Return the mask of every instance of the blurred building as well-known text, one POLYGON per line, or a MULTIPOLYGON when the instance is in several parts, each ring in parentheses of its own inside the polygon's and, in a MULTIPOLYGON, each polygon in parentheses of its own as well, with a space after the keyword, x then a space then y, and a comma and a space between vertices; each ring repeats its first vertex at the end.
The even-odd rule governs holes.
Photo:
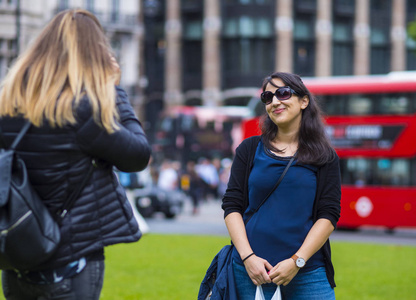
POLYGON ((413 0, 221 0, 144 0, 145 48, 146 73, 149 84, 147 88, 149 110, 162 105, 186 104, 193 105, 246 105, 250 97, 256 93, 264 76, 276 70, 294 72, 304 76, 383 74, 392 71, 416 69, 415 43, 407 37, 406 29, 408 22, 416 18, 416 6, 413 0))
POLYGON ((141 6, 141 0, 109 0, 105 1, 83 0, 0 0, 0 78, 4 77, 10 64, 30 43, 34 39, 49 20, 59 11, 70 8, 83 8, 92 12, 97 16, 104 28, 109 38, 118 60, 122 69, 121 85, 128 91, 131 101, 137 108, 141 105, 143 97, 142 88, 143 80, 140 80, 144 71, 140 58, 143 48, 141 47, 144 34, 140 20, 141 6))
POLYGON ((123 73, 121 84, 129 91, 132 101, 146 120, 145 127, 151 131, 160 111, 168 106, 179 105, 205 105, 209 106, 244 105, 256 94, 264 76, 276 70, 294 72, 304 76, 384 74, 391 71, 416 70, 416 43, 407 37, 407 24, 416 18, 416 7, 413 0, 122 0, 0 0, 0 78, 4 76, 10 63, 57 11, 71 7, 87 8, 98 16, 108 34, 121 65, 123 73))

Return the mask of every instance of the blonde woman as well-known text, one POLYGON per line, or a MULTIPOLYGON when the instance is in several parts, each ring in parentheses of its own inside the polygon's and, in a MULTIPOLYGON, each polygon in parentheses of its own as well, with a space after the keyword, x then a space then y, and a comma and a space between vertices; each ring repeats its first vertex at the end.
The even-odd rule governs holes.
POLYGON ((141 171, 147 166, 150 155, 150 148, 145 135, 124 91, 116 86, 120 76, 120 72, 102 28, 96 17, 87 11, 77 9, 64 11, 55 16, 27 51, 20 56, 3 81, 0 94, 0 124, 3 147, 8 147, 26 122, 30 121, 32 125, 18 146, 17 151, 27 166, 31 183, 53 215, 60 209, 64 201, 82 182, 92 165, 92 173, 72 208, 61 224, 61 244, 53 257, 35 270, 28 272, 24 270, 3 271, 2 278, 3 291, 6 299, 99 299, 104 275, 104 247, 113 244, 139 241, 141 234, 123 190, 113 172, 113 166, 124 172, 141 171))

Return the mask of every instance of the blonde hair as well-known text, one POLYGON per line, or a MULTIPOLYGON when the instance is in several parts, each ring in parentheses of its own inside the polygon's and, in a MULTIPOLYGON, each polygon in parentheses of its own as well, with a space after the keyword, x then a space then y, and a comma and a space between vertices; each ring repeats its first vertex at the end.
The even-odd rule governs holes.
POLYGON ((61 127, 67 124, 75 124, 74 108, 78 105, 82 96, 87 95, 91 106, 95 122, 106 129, 110 133, 118 129, 116 121, 118 117, 116 106, 116 94, 115 87, 119 74, 112 60, 111 49, 102 27, 96 17, 88 11, 79 9, 73 9, 60 12, 55 16, 43 30, 30 48, 21 55, 5 77, 0 94, 0 116, 13 116, 21 115, 29 120, 36 126, 41 126, 46 119, 52 127, 61 127))

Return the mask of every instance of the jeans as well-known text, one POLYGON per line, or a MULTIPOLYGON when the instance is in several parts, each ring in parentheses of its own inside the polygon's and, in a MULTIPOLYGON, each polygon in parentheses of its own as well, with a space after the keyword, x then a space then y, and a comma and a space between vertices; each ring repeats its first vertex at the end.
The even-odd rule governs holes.
MULTIPOLYGON (((282 297, 283 300, 335 300, 335 294, 328 281, 326 275, 325 267, 321 267, 314 270, 302 273, 298 273, 287 286, 280 286, 282 297)), ((239 300, 254 300, 255 298, 256 287, 253 283, 248 275, 244 266, 233 261, 233 266, 235 281, 239 298, 239 300)), ((266 300, 270 300, 275 292, 277 286, 273 283, 262 285, 263 290, 266 300)))
POLYGON ((88 261, 86 266, 82 272, 70 278, 65 279, 60 282, 52 284, 32 284, 22 280, 18 279, 16 273, 12 271, 2 271, 2 284, 4 296, 8 300, 53 300, 57 299, 62 300, 98 300, 100 295, 103 284, 104 272, 104 260, 91 260, 93 261, 88 261))

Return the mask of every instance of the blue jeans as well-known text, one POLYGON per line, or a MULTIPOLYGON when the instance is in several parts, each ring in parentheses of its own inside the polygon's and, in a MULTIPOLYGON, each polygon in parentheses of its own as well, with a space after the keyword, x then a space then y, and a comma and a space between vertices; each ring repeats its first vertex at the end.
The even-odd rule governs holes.
MULTIPOLYGON (((321 267, 314 270, 302 273, 298 273, 287 286, 280 286, 282 297, 283 300, 335 300, 335 294, 328 281, 326 275, 325 267, 321 267)), ((244 266, 233 261, 233 269, 239 300, 251 300, 255 299, 256 286, 253 283, 248 275, 244 266)), ((266 300, 270 300, 276 290, 276 285, 273 283, 262 285, 263 290, 266 300)))
POLYGON ((2 271, 2 284, 4 296, 8 300, 76 300, 80 299, 91 300, 98 300, 100 295, 103 284, 104 270, 104 260, 91 260, 93 261, 88 261, 86 266, 82 272, 70 278, 65 279, 60 282, 52 284, 31 284, 17 278, 16 273, 12 271, 2 271))

